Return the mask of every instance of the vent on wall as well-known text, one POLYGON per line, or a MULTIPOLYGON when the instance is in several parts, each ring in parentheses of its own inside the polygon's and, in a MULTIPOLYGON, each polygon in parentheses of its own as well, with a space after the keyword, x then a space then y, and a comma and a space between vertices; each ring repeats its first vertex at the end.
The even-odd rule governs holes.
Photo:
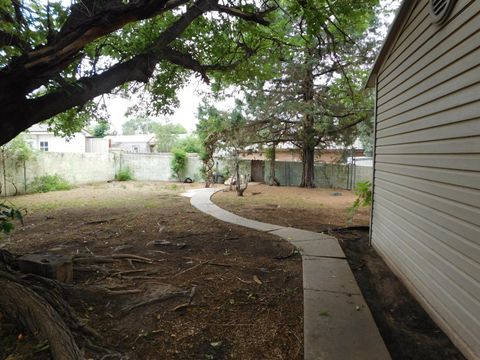
POLYGON ((432 22, 436 24, 441 24, 446 21, 452 11, 455 0, 430 0, 430 14, 432 18, 432 22))

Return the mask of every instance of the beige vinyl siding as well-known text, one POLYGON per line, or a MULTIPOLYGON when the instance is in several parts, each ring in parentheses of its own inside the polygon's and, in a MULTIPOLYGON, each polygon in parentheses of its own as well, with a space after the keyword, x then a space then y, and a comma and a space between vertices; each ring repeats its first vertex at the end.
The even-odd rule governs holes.
POLYGON ((428 0, 419 0, 413 4, 377 75, 375 150, 374 197, 372 221, 372 244, 401 278, 466 356, 472 359, 480 359, 480 0, 458 0, 448 21, 440 28, 430 22, 428 0))

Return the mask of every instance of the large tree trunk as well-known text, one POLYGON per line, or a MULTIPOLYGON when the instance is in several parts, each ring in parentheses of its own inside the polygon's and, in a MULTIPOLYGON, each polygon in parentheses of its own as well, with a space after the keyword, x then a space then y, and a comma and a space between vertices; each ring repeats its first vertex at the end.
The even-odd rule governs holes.
POLYGON ((275 172, 276 164, 276 143, 272 143, 272 150, 270 156, 270 174, 269 185, 272 186, 280 186, 280 183, 276 177, 276 170, 275 172))
POLYGON ((202 156, 203 166, 203 170, 205 178, 205 187, 208 188, 214 183, 213 168, 214 170, 215 162, 214 157, 215 147, 211 142, 207 142, 204 146, 205 148, 205 152, 200 156, 202 156))
POLYGON ((243 194, 244 193, 240 193, 241 187, 241 180, 239 166, 239 158, 238 153, 235 153, 234 161, 235 163, 235 189, 237 193, 238 196, 242 196, 243 194))
POLYGON ((204 161, 205 184, 205 188, 209 188, 214 182, 213 170, 214 166, 214 161, 212 157, 208 157, 209 158, 204 161))
POLYGON ((306 147, 302 149, 303 166, 302 173, 302 179, 300 187, 311 188, 315 188, 315 179, 314 164, 315 148, 310 148, 306 147))
POLYGON ((302 123, 302 163, 303 167, 302 176, 300 187, 313 188, 315 187, 314 165, 314 160, 316 143, 315 138, 316 132, 314 126, 313 106, 314 94, 314 80, 313 69, 311 65, 306 65, 305 75, 303 81, 303 100, 305 104, 305 111, 302 123))

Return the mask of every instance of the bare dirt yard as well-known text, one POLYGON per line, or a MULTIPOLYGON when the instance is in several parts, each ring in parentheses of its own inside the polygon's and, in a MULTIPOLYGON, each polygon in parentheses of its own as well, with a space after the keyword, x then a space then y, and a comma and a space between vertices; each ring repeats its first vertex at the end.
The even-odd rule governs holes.
MULTIPOLYGON (((66 299, 73 307, 83 324, 93 328, 99 337, 79 342, 87 358, 102 359, 103 347, 126 359, 303 359, 303 319, 302 265, 299 257, 281 258, 293 251, 289 244, 273 236, 220 222, 195 210, 180 193, 191 186, 163 183, 117 182, 79 187, 69 191, 20 196, 8 200, 28 210, 23 227, 18 227, 10 237, 0 239, 0 247, 18 255, 35 252, 74 255, 74 284, 78 295, 66 299)), ((2 314, 0 318, 0 359, 50 359, 49 346, 21 328, 16 327, 2 314)))
POLYGON ((244 217, 278 225, 295 227, 318 232, 326 232, 338 238, 357 281, 368 304, 385 342, 394 360, 412 360, 465 359, 453 345, 445 334, 439 329, 369 244, 368 239, 369 210, 363 208, 356 214, 352 223, 348 223, 348 210, 356 197, 351 191, 326 189, 304 189, 293 187, 272 187, 265 185, 253 185, 248 187, 243 197, 239 197, 233 192, 220 192, 214 195, 213 200, 217 205, 244 217))

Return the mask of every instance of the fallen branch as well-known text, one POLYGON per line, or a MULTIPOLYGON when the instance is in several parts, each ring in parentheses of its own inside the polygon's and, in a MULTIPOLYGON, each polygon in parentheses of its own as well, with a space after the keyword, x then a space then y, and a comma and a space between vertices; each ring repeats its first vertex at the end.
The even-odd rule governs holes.
POLYGON ((115 220, 119 219, 117 218, 112 218, 110 219, 105 219, 92 221, 86 222, 84 222, 84 226, 85 225, 100 224, 109 222, 115 220))
POLYGON ((192 305, 193 298, 195 294, 197 286, 195 285, 194 285, 191 290, 189 298, 189 300, 187 303, 181 304, 177 306, 173 309, 173 311, 177 311, 183 309, 192 305))
POLYGON ((115 272, 110 275, 111 277, 116 276, 120 276, 135 273, 146 272, 149 270, 143 269, 133 269, 135 270, 131 270, 121 271, 115 272))
POLYGON ((148 263, 152 264, 155 260, 148 258, 132 254, 113 254, 111 257, 114 259, 129 259, 133 261, 148 263))
POLYGON ((165 293, 153 298, 143 301, 132 304, 123 308, 122 311, 127 312, 142 306, 149 305, 159 302, 168 300, 176 297, 183 296, 184 296, 188 293, 185 291, 176 291, 178 292, 165 293))
POLYGON ((210 262, 209 261, 207 265, 222 267, 232 267, 232 265, 223 263, 210 262))
POLYGON ((200 263, 182 271, 170 277, 174 278, 179 276, 185 273, 195 269, 203 265, 210 263, 210 260, 206 260, 208 261, 202 262, 200 263))

